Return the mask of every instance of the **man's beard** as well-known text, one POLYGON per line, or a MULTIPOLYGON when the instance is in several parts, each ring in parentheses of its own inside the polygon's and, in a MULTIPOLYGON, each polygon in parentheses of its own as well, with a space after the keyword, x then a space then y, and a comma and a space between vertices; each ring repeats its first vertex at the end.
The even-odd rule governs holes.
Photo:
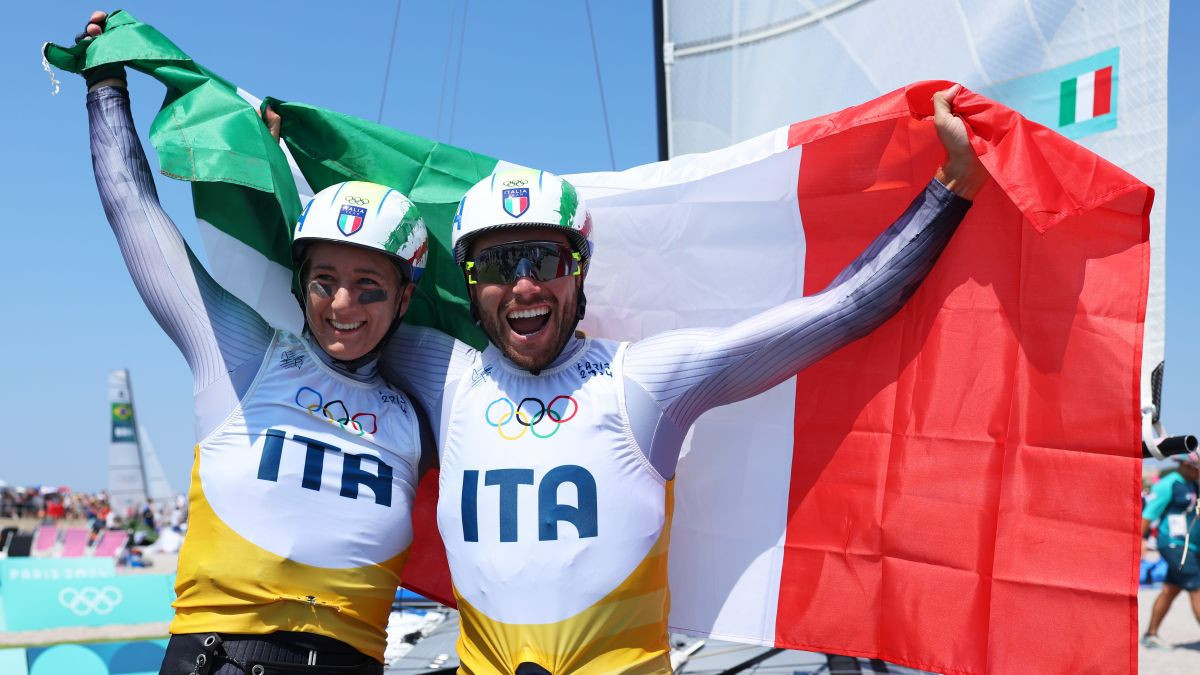
POLYGON ((557 358, 572 335, 576 323, 577 297, 573 294, 566 304, 560 307, 554 297, 539 298, 537 302, 548 302, 551 306, 551 316, 543 330, 555 331, 549 337, 547 347, 534 354, 524 354, 516 350, 508 338, 513 334, 505 317, 509 311, 523 306, 518 304, 510 304, 498 312, 480 317, 481 326, 493 345, 497 347, 507 359, 519 367, 537 374, 557 358))

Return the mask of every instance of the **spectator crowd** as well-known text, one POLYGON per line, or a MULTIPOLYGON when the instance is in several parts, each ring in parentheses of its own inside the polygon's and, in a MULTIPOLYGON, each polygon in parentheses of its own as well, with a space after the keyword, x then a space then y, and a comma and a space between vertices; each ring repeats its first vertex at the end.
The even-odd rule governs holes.
POLYGON ((170 528, 178 531, 187 522, 186 502, 181 496, 173 500, 160 500, 157 504, 152 500, 135 507, 130 507, 119 513, 112 508, 108 493, 104 490, 93 493, 73 491, 65 487, 15 487, 0 482, 0 520, 35 520, 45 524, 57 524, 61 522, 86 522, 94 538, 107 529, 129 529, 136 533, 145 533, 152 541, 159 528, 170 528))

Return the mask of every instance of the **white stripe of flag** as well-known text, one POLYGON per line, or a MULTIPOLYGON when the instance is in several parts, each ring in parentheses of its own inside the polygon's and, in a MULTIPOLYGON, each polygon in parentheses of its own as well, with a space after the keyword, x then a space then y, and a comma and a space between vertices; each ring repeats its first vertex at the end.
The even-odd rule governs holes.
POLYGON ((1078 122, 1085 120, 1090 119, 1094 116, 1095 76, 1095 71, 1090 71, 1078 77, 1076 85, 1075 116, 1075 121, 1078 122))

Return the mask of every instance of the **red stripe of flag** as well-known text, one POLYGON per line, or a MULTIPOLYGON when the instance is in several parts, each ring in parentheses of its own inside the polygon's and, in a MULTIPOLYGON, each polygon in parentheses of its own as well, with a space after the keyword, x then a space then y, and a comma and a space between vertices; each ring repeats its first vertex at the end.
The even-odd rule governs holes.
MULTIPOLYGON (((1148 262, 1148 219, 1151 191, 1123 171, 1052 131, 966 91, 955 102, 992 177, 931 274, 901 312, 872 333, 814 364, 797 375, 794 452, 776 622, 776 646, 875 657, 923 669, 951 673, 1064 672, 1136 672, 1139 450, 1138 375, 1148 262)), ((790 129, 790 145, 804 144, 797 193, 806 238, 805 293, 817 292, 908 204, 944 157, 930 122, 930 95, 946 84, 926 82, 790 129)))
POLYGON ((1108 66, 1095 72, 1094 93, 1094 107, 1093 114, 1095 118, 1111 112, 1111 88, 1112 66, 1108 66))

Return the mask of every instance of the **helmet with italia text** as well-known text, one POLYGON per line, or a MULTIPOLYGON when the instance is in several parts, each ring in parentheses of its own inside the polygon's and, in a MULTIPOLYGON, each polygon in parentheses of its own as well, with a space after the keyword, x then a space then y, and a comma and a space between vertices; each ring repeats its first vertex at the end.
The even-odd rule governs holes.
POLYGON ((452 243, 456 264, 465 264, 471 241, 482 232, 505 228, 545 227, 565 232, 585 272, 592 253, 592 220, 586 205, 582 203, 573 185, 557 175, 544 171, 521 168, 497 172, 477 183, 469 189, 460 202, 452 227, 452 243))
POLYGON ((299 264, 303 260, 304 248, 315 241, 327 241, 380 251, 392 259, 408 280, 419 281, 427 260, 428 244, 427 229, 417 207, 403 194, 387 186, 361 181, 348 181, 329 186, 317 193, 306 205, 295 227, 292 246, 293 259, 299 264))

